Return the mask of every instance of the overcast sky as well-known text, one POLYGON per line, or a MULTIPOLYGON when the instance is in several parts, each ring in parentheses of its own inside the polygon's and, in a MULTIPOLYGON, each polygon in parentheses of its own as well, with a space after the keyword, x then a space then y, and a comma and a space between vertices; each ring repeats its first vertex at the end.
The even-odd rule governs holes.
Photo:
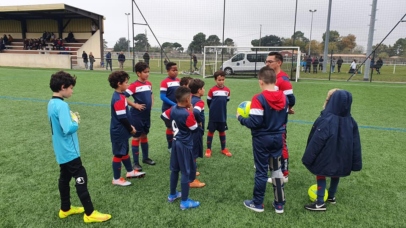
MULTIPOLYGON (((214 34, 222 40, 223 12, 224 1, 218 0, 136 0, 138 6, 161 44, 165 42, 179 42, 186 49, 195 34, 202 32, 208 36, 214 34)), ((262 36, 269 35, 276 35, 282 37, 290 37, 294 32, 295 4, 296 0, 226 0, 225 21, 225 38, 232 38, 238 46, 251 46, 251 40, 260 38, 260 25, 262 25, 262 36)), ((354 34, 357 38, 356 43, 366 48, 368 35, 372 0, 334 0, 332 7, 331 30, 336 30, 342 35, 354 34)), ((116 41, 121 37, 127 37, 128 30, 126 13, 131 13, 132 0, 124 0, 108 1, 102 0, 63 0, 66 4, 102 15, 106 18, 104 35, 109 47, 113 47, 116 41)), ((309 9, 315 9, 313 25, 312 38, 321 41, 326 28, 328 8, 328 0, 298 0, 298 7, 296 31, 301 30, 309 39, 311 20, 309 9)), ((375 26, 374 44, 380 42, 406 12, 406 0, 378 0, 377 20, 375 26)), ((1 1, 0 5, 23 5, 42 4, 63 3, 60 0, 17 0, 15 1, 1 1)), ((406 38, 406 23, 400 23, 399 25, 384 43, 393 45, 398 38, 406 38)), ((147 32, 148 39, 152 46, 158 45, 147 26, 139 25, 134 25, 135 34, 147 32)), ((134 5, 134 19, 136 23, 144 23, 139 12, 134 5)), ((130 15, 130 38, 132 33, 130 15)))

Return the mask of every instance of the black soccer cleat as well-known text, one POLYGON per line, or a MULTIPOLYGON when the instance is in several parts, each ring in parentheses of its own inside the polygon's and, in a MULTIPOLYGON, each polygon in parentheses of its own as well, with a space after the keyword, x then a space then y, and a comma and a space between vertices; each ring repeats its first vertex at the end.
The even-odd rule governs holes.
POLYGON ((315 202, 304 206, 305 209, 313 211, 326 211, 326 205, 324 203, 320 205, 318 204, 316 203, 318 202, 315 202))
POLYGON ((155 165, 156 164, 155 161, 151 160, 153 159, 148 158, 146 159, 145 160, 144 158, 143 163, 150 165, 155 165))

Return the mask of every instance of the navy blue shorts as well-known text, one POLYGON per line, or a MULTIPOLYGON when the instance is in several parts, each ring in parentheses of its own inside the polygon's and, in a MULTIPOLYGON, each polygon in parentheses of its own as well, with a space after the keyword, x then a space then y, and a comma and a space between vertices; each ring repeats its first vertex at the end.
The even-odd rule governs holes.
POLYGON ((187 146, 183 143, 179 141, 175 140, 173 140, 172 144, 172 148, 170 160, 170 170, 174 172, 180 172, 188 177, 189 180, 193 180, 195 179, 196 171, 196 166, 194 162, 193 155, 193 150, 192 146, 187 146))
POLYGON ((123 155, 123 156, 128 154, 129 150, 129 142, 127 138, 125 140, 112 142, 112 151, 113 155, 123 155))
POLYGON ((142 119, 134 117, 132 117, 131 120, 131 124, 135 127, 136 131, 136 135, 135 133, 134 137, 140 137, 142 133, 143 134, 147 135, 149 132, 151 122, 150 119, 142 119))
POLYGON ((200 128, 198 130, 192 133, 193 143, 193 158, 196 159, 199 157, 203 158, 203 136, 204 130, 200 128))
POLYGON ((209 122, 208 125, 207 129, 211 132, 215 132, 217 130, 219 132, 223 132, 229 129, 228 128, 228 127, 226 122, 209 122))

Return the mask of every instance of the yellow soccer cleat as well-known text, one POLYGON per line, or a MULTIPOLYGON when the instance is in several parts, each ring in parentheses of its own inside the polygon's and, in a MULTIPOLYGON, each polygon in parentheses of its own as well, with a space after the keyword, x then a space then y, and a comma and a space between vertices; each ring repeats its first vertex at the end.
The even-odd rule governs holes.
POLYGON ((84 208, 83 207, 79 207, 71 206, 70 210, 66 211, 64 211, 60 210, 59 213, 59 217, 62 219, 74 214, 80 214, 84 212, 84 208))
POLYGON ((108 220, 111 219, 111 215, 109 214, 105 214, 101 213, 96 210, 94 210, 91 215, 87 216, 88 215, 84 214, 84 222, 86 223, 103 222, 108 220))

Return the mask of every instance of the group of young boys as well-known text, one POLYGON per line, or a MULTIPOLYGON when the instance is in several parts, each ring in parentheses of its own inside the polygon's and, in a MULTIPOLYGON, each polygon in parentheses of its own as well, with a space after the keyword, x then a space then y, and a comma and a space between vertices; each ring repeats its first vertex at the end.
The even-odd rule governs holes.
MULTIPOLYGON (((284 59, 278 52, 270 52, 266 60, 266 66, 261 69, 258 74, 259 85, 262 91, 252 97, 250 114, 247 119, 237 115, 238 122, 251 129, 253 143, 254 161, 256 169, 253 199, 243 201, 246 207, 258 212, 264 211, 263 204, 267 181, 273 184, 275 199, 273 203, 276 213, 283 213, 285 202, 284 185, 288 180, 288 160, 289 156, 286 144, 286 127, 288 114, 294 114, 295 97, 287 74, 280 69, 284 59), (272 172, 268 179, 268 170, 272 172)), ((168 76, 160 83, 160 97, 163 102, 161 115, 166 127, 166 136, 170 158, 170 192, 168 196, 168 203, 181 198, 180 206, 182 210, 198 207, 201 203, 189 198, 189 188, 200 188, 206 185, 195 178, 201 174, 197 170, 196 158, 203 157, 203 140, 205 124, 204 102, 201 98, 205 94, 204 81, 189 77, 177 78, 178 72, 176 63, 170 62, 166 64, 168 76), (180 181, 181 191, 176 191, 179 180, 179 171, 181 175, 180 181)), ((148 135, 151 123, 150 115, 153 102, 152 85, 148 80, 150 67, 141 61, 135 65, 137 80, 129 85, 129 75, 123 71, 115 71, 109 75, 108 80, 114 91, 111 102, 111 113, 110 136, 112 144, 112 153, 113 185, 126 186, 132 184, 121 176, 121 163, 125 166, 127 178, 145 177, 139 158, 140 144, 144 164, 153 165, 157 164, 149 156, 148 135), (132 136, 131 147, 134 166, 130 159, 128 141, 132 136)), ((84 222, 100 222, 109 220, 112 215, 100 213, 94 210, 87 188, 87 178, 86 171, 81 162, 77 134, 80 116, 70 110, 68 104, 62 100, 71 96, 76 82, 76 77, 62 71, 52 75, 50 85, 54 94, 48 105, 48 115, 51 125, 54 151, 61 170, 59 185, 61 200, 60 218, 64 218, 72 214, 85 213, 84 222), (77 193, 84 207, 70 206, 69 182, 72 177, 76 180, 77 193)), ((350 116, 351 94, 343 90, 335 90, 327 100, 335 100, 326 103, 326 108, 319 119, 324 115, 328 115, 327 120, 331 124, 343 124, 330 116, 342 116, 349 119, 347 126, 338 126, 340 133, 345 133, 349 143, 353 142, 354 147, 339 147, 323 153, 323 157, 331 151, 348 159, 353 155, 356 159, 349 160, 358 165, 340 165, 347 166, 344 173, 335 172, 328 168, 320 168, 322 160, 315 164, 319 150, 325 149, 316 147, 326 143, 334 143, 324 139, 333 131, 326 131, 324 137, 319 136, 318 122, 323 126, 332 127, 321 121, 316 121, 309 139, 303 162, 308 169, 316 175, 319 188, 317 201, 304 207, 310 210, 325 210, 324 199, 325 177, 335 177, 330 188, 328 202, 335 202, 334 194, 337 188, 339 177, 348 175, 352 171, 361 170, 361 151, 357 124, 350 116), (346 112, 339 111, 344 102, 346 112), (335 106, 329 109, 330 104, 335 106)), ((206 157, 210 158, 212 154, 211 146, 214 132, 218 130, 221 144, 221 153, 228 157, 232 156, 226 145, 227 115, 227 103, 230 98, 230 89, 224 85, 225 75, 224 71, 218 71, 213 74, 216 85, 211 88, 207 95, 207 103, 209 110, 206 157)), ((339 143, 342 138, 336 138, 335 143, 339 143)))

